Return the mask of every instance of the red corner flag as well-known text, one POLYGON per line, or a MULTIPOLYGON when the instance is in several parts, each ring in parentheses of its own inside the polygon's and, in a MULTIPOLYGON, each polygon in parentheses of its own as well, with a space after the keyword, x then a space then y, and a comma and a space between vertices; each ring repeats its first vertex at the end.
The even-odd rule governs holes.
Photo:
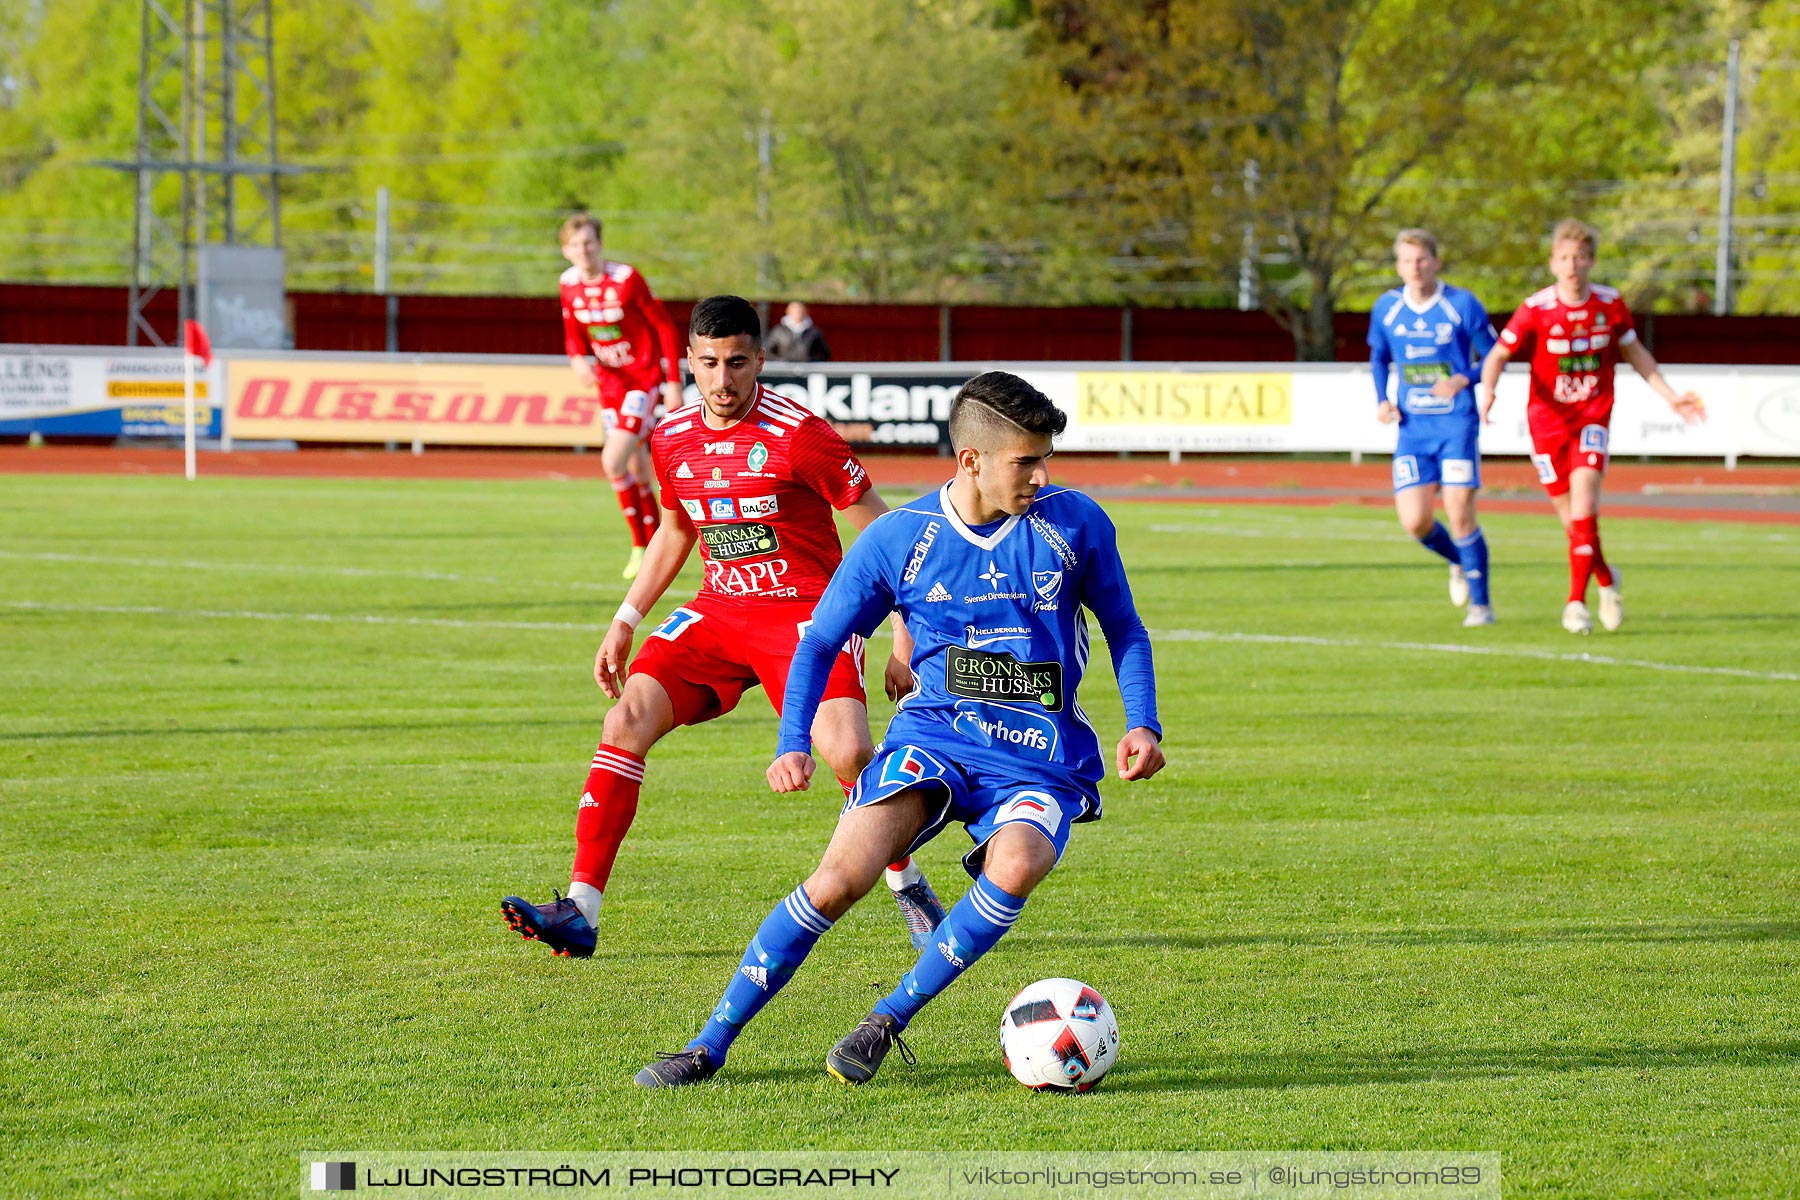
POLYGON ((200 323, 192 319, 185 321, 184 334, 184 346, 185 352, 198 358, 202 366, 209 366, 212 360, 212 353, 209 338, 200 323))

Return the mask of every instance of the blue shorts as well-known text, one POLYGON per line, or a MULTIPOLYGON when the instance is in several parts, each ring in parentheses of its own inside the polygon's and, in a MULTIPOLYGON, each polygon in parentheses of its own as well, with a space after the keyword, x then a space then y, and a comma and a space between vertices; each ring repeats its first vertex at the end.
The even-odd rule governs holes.
POLYGON ((954 762, 947 754, 905 744, 883 745, 860 775, 843 808, 844 812, 881 802, 911 788, 927 790, 928 823, 907 849, 909 854, 932 840, 954 820, 962 823, 975 845, 962 859, 970 876, 979 876, 987 842, 1006 824, 1028 823, 1052 843, 1059 863, 1068 841, 1072 824, 1093 818, 1094 805, 1089 797, 1063 784, 1027 781, 954 762))
POLYGON ((1480 488, 1479 428, 1473 424, 1418 422, 1401 426, 1393 462, 1393 489, 1396 493, 1414 487, 1429 484, 1473 488, 1480 488))

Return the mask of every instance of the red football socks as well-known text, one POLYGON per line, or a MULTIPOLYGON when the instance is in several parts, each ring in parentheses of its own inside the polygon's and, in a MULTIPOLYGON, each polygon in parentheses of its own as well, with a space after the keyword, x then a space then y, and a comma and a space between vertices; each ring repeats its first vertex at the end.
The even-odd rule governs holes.
POLYGON ((1568 532, 1569 544, 1570 583, 1569 601, 1585 601, 1588 581, 1590 574, 1603 587, 1612 585, 1613 577, 1602 555, 1597 516, 1571 519, 1568 532))
POLYGON ((637 482, 636 487, 636 517, 642 533, 643 541, 633 543, 647 545, 660 523, 660 516, 656 499, 652 486, 647 482, 637 482))
POLYGON ((621 480, 613 480, 612 485, 629 530, 633 547, 643 547, 649 543, 643 518, 643 489, 634 476, 627 476, 621 480))
POLYGON ((578 811, 576 827, 577 845, 571 876, 573 882, 588 883, 603 893, 621 843, 635 818, 646 760, 619 748, 601 744, 596 751, 578 811))

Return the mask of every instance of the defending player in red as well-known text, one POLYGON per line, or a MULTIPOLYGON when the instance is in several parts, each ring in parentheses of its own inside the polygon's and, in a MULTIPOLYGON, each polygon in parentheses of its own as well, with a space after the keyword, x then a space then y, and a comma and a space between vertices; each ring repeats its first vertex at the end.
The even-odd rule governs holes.
POLYGON ((1532 461, 1569 536, 1570 591, 1561 622, 1570 633, 1589 634, 1593 625, 1585 599, 1590 575, 1598 582, 1601 626, 1612 632, 1624 621, 1620 573, 1602 555, 1597 521, 1602 479, 1607 463, 1616 364, 1623 358, 1689 424, 1704 420, 1704 403, 1696 393, 1676 394, 1639 338, 1631 314, 1616 289, 1590 283, 1597 247, 1597 231, 1573 218, 1556 225, 1549 266, 1557 282, 1528 298, 1516 311, 1482 365, 1479 398, 1482 422, 1489 423, 1496 385, 1507 361, 1516 353, 1529 355, 1530 371, 1527 416, 1533 450, 1532 461))
POLYGON ((622 577, 634 579, 659 518, 649 482, 649 459, 641 446, 655 420, 657 390, 669 410, 682 403, 679 336, 663 305, 633 266, 604 259, 600 221, 584 212, 566 219, 561 230, 562 253, 572 266, 561 275, 560 286, 566 349, 571 366, 586 385, 598 387, 606 435, 601 458, 626 520, 633 547, 622 577))
MULTIPOLYGON (((509 925, 527 939, 543 941, 559 954, 587 957, 593 951, 601 902, 620 845, 635 816, 648 750, 673 728, 708 721, 734 709, 745 690, 760 684, 779 714, 792 657, 817 601, 843 557, 832 512, 839 509, 859 531, 887 510, 859 460, 826 421, 759 383, 761 322, 754 307, 736 296, 717 296, 695 306, 690 327, 689 362, 701 399, 664 416, 649 440, 663 504, 671 511, 648 544, 643 564, 596 656, 595 679, 616 704, 609 710, 577 813, 577 846, 568 897, 540 906, 510 895, 501 904, 509 925), (676 577, 697 542, 704 562, 703 586, 693 601, 674 610, 629 658, 637 626, 676 577)), ((811 733, 818 752, 848 791, 874 754, 865 707, 862 640, 854 637, 837 655, 811 733)), ((886 876, 917 947, 929 944, 945 910, 909 857, 891 865, 886 876)), ((883 674, 892 700, 912 692, 911 639, 896 619, 895 648, 883 674)))

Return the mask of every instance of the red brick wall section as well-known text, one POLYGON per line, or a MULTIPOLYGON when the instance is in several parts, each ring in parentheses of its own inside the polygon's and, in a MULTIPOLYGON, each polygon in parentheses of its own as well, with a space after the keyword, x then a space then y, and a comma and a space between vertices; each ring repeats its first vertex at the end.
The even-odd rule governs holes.
MULTIPOLYGON (((561 354, 562 338, 558 301, 551 297, 406 295, 398 298, 398 346, 408 353, 561 354)), ((964 361, 1116 361, 1122 353, 1121 309, 1110 307, 1043 308, 957 305, 949 310, 953 356, 964 361)), ((1227 310, 1135 309, 1131 313, 1133 359, 1148 362, 1291 362, 1294 339, 1268 313, 1227 310)), ((128 288, 0 283, 0 342, 116 346, 125 345, 128 288)), ((1674 363, 1800 364, 1800 316, 1653 315, 1642 318, 1646 343, 1661 360, 1674 363)), ((934 361, 939 358, 941 309, 937 306, 821 304, 811 308, 838 361, 934 361)), ((290 294, 296 347, 305 350, 380 351, 386 348, 386 298, 369 294, 296 292, 290 294)), ((1367 314, 1341 311, 1335 318, 1335 357, 1344 363, 1366 360, 1367 314)), ((177 296, 168 290, 157 294, 148 311, 153 324, 171 344, 176 335, 177 296)), ((665 300, 684 339, 693 301, 665 300)), ((771 319, 778 319, 782 301, 769 304, 771 319)))

